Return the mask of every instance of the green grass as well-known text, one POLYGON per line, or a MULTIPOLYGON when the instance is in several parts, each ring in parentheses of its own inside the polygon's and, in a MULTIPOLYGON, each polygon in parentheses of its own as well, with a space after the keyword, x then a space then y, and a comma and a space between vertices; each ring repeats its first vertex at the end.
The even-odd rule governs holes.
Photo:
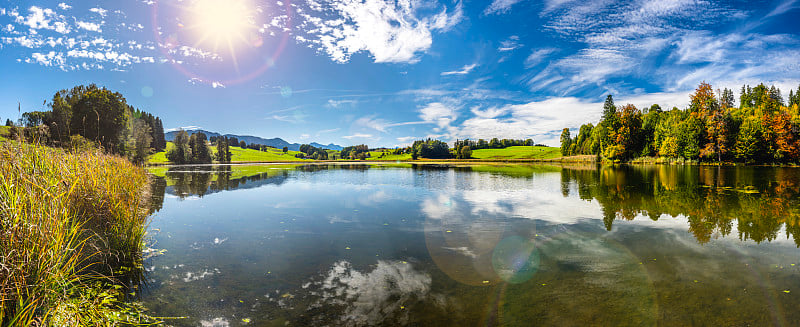
MULTIPOLYGON (((474 150, 472 154, 472 159, 495 160, 553 159, 561 157, 560 148, 550 147, 513 146, 501 149, 486 149, 474 150)), ((232 154, 232 162, 277 162, 300 161, 313 161, 309 159, 298 159, 293 156, 300 152, 294 151, 290 151, 284 155, 281 149, 270 149, 266 152, 250 149, 244 149, 237 147, 229 147, 232 154)), ((370 151, 370 156, 366 161, 406 161, 411 160, 411 154, 406 154, 394 155, 389 152, 379 151, 370 151)), ((153 155, 148 159, 148 163, 163 164, 169 163, 164 153, 173 147, 172 143, 168 142, 166 151, 157 153, 153 155)), ((331 159, 334 153, 338 155, 339 151, 331 150, 327 150, 331 159)), ((217 152, 215 147, 210 147, 213 153, 217 152)))
POLYGON ((144 170, 119 157, 102 154, 96 150, 74 154, 58 149, 15 142, 2 142, 0 148, 0 187, 0 255, 2 262, 0 285, 0 326, 54 325, 63 326, 121 325, 126 320, 136 323, 153 321, 140 313, 142 309, 134 304, 124 304, 125 294, 137 290, 124 288, 127 283, 137 284, 136 280, 141 277, 142 253, 147 222, 146 192, 149 188, 148 178, 144 170))
POLYGON ((400 161, 411 160, 411 154, 403 154, 395 155, 390 152, 374 151, 370 152, 370 157, 365 160, 395 161, 399 160, 400 161), (383 157, 380 156, 385 153, 383 157))
POLYGON ((8 138, 10 131, 10 127, 8 126, 0 126, 0 139, 4 138, 8 138))
MULTIPOLYGON (((268 151, 262 151, 251 149, 244 149, 237 147, 229 147, 232 157, 231 162, 260 162, 283 161, 311 161, 308 159, 300 159, 295 157, 296 154, 301 153, 298 151, 288 151, 288 153, 283 153, 281 149, 277 149, 269 148, 268 151)), ((216 148, 212 147, 212 152, 216 154, 216 148)))
MULTIPOLYGON (((301 153, 298 151, 288 151, 288 153, 283 153, 282 149, 269 148, 268 151, 262 151, 251 149, 243 149, 239 147, 228 147, 232 155, 231 162, 278 162, 311 161, 308 159, 300 159, 295 157, 296 154, 301 153)), ((172 142, 167 142, 167 146, 165 150, 154 154, 149 157, 147 162, 157 164, 167 164, 170 162, 166 157, 166 153, 175 146, 172 142)), ((212 156, 216 153, 216 147, 210 145, 212 156)))
POLYGON ((472 155, 472 159, 496 159, 500 160, 505 159, 551 159, 561 157, 560 149, 555 147, 514 146, 501 149, 485 149, 473 150, 472 155))

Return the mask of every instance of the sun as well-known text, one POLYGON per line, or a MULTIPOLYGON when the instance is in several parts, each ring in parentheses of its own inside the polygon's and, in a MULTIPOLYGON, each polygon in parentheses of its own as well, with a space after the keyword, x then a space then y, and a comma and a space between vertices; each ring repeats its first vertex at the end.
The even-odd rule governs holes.
POLYGON ((235 59, 235 47, 242 43, 248 43, 248 38, 256 28, 254 21, 254 11, 247 1, 243 0, 195 0, 189 8, 189 15, 186 28, 194 32, 197 38, 196 45, 205 48, 209 48, 216 52, 222 47, 227 47, 235 59))

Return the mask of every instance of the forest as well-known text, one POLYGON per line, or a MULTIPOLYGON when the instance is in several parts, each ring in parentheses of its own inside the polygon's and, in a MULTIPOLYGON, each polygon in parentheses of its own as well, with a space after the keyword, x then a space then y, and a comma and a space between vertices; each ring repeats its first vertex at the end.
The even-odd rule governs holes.
POLYGON ((728 88, 714 92, 712 85, 702 82, 691 95, 688 108, 665 111, 657 104, 641 110, 633 105, 615 106, 612 96, 608 95, 604 104, 601 120, 595 125, 590 123, 582 125, 573 138, 568 128, 564 128, 560 138, 562 155, 597 155, 605 159, 624 162, 643 157, 690 160, 701 162, 739 162, 753 164, 775 163, 779 164, 800 163, 800 87, 795 91, 790 90, 787 101, 783 97, 779 88, 762 84, 752 87, 745 85, 740 89, 738 107, 733 91, 728 88))
POLYGON ((22 113, 16 125, 9 118, 6 123, 10 127, 11 137, 56 147, 71 148, 87 148, 99 146, 109 153, 124 156, 136 163, 143 163, 149 154, 163 150, 166 146, 163 125, 160 118, 129 105, 124 97, 119 93, 92 84, 87 86, 82 85, 58 91, 47 105, 51 109, 47 111, 34 111, 22 113))

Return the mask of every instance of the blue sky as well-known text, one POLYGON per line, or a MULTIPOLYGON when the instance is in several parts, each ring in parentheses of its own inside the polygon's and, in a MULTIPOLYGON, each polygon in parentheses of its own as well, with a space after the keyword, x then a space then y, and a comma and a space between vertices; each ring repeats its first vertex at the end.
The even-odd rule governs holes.
POLYGON ((22 111, 41 110, 57 90, 92 82, 123 93, 131 104, 161 117, 166 128, 197 126, 219 132, 283 138, 291 142, 312 142, 397 147, 427 136, 451 141, 457 138, 533 138, 538 142, 556 146, 562 128, 598 120, 606 94, 613 94, 617 104, 632 103, 641 108, 658 102, 662 107, 685 107, 692 90, 702 81, 737 90, 742 84, 773 83, 787 93, 800 85, 800 0, 752 1, 638 0, 631 1, 511 0, 478 1, 354 0, 261 0, 16 1, 0 0, 0 118, 18 118, 17 103, 21 103, 22 111))

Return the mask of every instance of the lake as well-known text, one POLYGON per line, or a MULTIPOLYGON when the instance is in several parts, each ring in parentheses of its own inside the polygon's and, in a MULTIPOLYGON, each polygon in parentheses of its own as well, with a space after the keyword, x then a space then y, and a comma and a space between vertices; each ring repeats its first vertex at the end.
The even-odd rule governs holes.
POLYGON ((800 194, 800 168, 673 166, 594 166, 494 165, 455 166, 410 164, 326 165, 247 165, 150 168, 155 177, 149 237, 152 257, 145 261, 145 283, 140 298, 155 316, 186 317, 168 322, 177 326, 324 326, 421 325, 425 326, 520 325, 582 326, 587 325, 640 326, 645 325, 800 326, 800 194))

